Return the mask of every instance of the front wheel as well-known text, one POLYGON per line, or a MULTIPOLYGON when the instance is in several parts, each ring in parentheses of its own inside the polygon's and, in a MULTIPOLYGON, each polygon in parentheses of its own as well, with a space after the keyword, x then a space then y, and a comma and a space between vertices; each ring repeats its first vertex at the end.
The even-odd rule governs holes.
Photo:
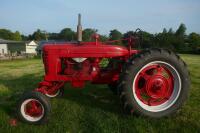
POLYGON ((57 82, 49 83, 44 81, 40 83, 38 89, 37 87, 36 91, 40 92, 45 95, 49 98, 58 98, 63 96, 64 94, 64 82, 57 82))
POLYGON ((46 91, 47 93, 45 95, 50 98, 58 98, 63 96, 64 94, 64 87, 61 87, 61 88, 57 90, 52 92, 47 89, 46 91))
POLYGON ((33 91, 32 92, 24 93, 24 94, 20 99, 18 102, 17 109, 17 115, 19 119, 25 122, 32 124, 41 124, 46 123, 49 118, 50 112, 51 110, 50 103, 46 96, 39 92, 33 91))
POLYGON ((148 50, 141 53, 130 60, 125 69, 120 80, 120 98, 127 113, 131 113, 135 112, 147 116, 154 117, 159 118, 157 117, 167 116, 173 113, 179 109, 186 99, 187 97, 190 84, 189 75, 188 71, 184 62, 176 55, 170 51, 158 49, 154 49, 152 50, 148 50))

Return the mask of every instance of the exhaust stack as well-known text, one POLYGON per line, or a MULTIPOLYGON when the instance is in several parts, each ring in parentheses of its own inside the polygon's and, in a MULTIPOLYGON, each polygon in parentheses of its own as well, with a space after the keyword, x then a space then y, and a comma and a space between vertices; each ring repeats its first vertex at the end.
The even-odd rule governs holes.
POLYGON ((77 41, 80 42, 82 41, 82 31, 81 18, 81 14, 78 14, 78 19, 77 32, 77 41))

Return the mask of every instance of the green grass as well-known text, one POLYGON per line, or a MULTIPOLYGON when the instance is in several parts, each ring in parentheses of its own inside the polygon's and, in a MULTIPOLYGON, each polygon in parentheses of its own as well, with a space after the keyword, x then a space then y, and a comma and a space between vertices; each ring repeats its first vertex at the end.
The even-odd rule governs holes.
POLYGON ((8 61, 0 62, 0 133, 13 132, 22 132, 37 133, 42 132, 77 133, 81 132, 92 133, 117 133, 152 132, 152 133, 159 132, 200 132, 200 60, 200 56, 196 55, 181 55, 188 65, 191 75, 192 84, 189 98, 180 111, 170 117, 158 119, 153 119, 136 116, 130 116, 124 115, 120 105, 118 97, 112 94, 105 85, 99 85, 101 86, 87 84, 84 89, 73 89, 66 85, 65 88, 65 94, 63 98, 55 99, 51 99, 52 109, 51 119, 48 124, 42 125, 41 126, 29 125, 25 123, 17 122, 17 126, 10 126, 9 121, 11 118, 15 118, 15 105, 16 101, 24 90, 32 90, 36 87, 38 82, 42 80, 44 72, 41 60, 40 59, 8 61))

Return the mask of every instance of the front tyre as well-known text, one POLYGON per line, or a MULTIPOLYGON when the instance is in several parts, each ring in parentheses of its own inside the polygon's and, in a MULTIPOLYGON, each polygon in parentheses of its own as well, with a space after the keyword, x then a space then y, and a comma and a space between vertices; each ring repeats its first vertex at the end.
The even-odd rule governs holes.
POLYGON ((50 103, 46 96, 39 92, 33 91, 32 92, 24 93, 18 102, 17 107, 17 115, 19 119, 27 123, 32 124, 42 124, 46 123, 49 118, 50 112, 51 112, 51 108, 50 103))
POLYGON ((160 117, 167 116, 177 111, 185 101, 187 97, 190 84, 189 75, 188 71, 184 62, 176 55, 170 51, 158 49, 154 49, 150 50, 144 51, 138 55, 131 59, 124 70, 120 80, 119 93, 120 91, 120 98, 126 112, 131 113, 135 112, 142 115, 159 118, 160 117))
POLYGON ((57 90, 52 92, 53 91, 49 91, 47 88, 46 92, 47 92, 45 95, 50 98, 59 98, 63 96, 64 94, 64 87, 61 87, 61 88, 57 90))

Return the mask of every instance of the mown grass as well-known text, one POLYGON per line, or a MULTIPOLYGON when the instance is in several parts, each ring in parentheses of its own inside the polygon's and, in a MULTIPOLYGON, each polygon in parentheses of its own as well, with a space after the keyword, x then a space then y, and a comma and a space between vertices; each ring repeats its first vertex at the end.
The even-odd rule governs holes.
POLYGON ((46 132, 71 133, 80 133, 84 132, 89 133, 123 133, 146 132, 153 132, 151 133, 160 132, 200 132, 200 68, 200 56, 196 55, 181 55, 188 65, 191 75, 192 84, 189 98, 180 111, 170 117, 158 119, 152 119, 133 115, 131 116, 124 115, 120 105, 118 97, 112 94, 105 85, 93 85, 87 84, 84 89, 73 89, 68 85, 65 86, 65 94, 63 98, 55 99, 51 99, 52 109, 52 114, 49 123, 40 126, 30 125, 18 121, 16 126, 12 126, 8 123, 11 118, 15 118, 15 105, 16 101, 23 92, 28 90, 32 90, 36 87, 38 82, 42 80, 44 72, 41 60, 40 59, 8 61, 0 62, 0 133, 12 132, 19 133, 27 132, 32 133, 46 132))

